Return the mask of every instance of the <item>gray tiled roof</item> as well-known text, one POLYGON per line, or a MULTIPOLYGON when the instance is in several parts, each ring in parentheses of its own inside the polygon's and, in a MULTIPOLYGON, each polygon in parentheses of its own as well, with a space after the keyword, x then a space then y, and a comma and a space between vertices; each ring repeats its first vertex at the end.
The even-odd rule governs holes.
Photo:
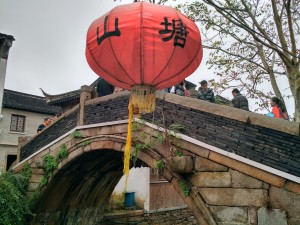
POLYGON ((10 90, 4 89, 3 103, 3 107, 8 108, 18 109, 28 111, 41 113, 48 114, 54 114, 62 112, 60 107, 52 106, 47 105, 44 97, 37 96, 19 92, 10 90))

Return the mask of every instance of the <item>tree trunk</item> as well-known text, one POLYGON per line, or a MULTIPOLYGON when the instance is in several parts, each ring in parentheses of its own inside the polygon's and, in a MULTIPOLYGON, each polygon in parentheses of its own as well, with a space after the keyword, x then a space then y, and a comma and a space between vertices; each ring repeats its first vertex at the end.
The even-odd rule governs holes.
POLYGON ((295 99, 295 120, 296 122, 300 122, 300 99, 296 100, 298 99, 295 99))
POLYGON ((300 122, 300 71, 299 64, 291 66, 287 70, 287 75, 289 82, 292 94, 294 98, 295 106, 295 120, 296 122, 300 122))
POLYGON ((295 88, 295 93, 294 97, 295 105, 295 120, 296 122, 300 122, 300 75, 298 75, 297 79, 296 77, 295 88))

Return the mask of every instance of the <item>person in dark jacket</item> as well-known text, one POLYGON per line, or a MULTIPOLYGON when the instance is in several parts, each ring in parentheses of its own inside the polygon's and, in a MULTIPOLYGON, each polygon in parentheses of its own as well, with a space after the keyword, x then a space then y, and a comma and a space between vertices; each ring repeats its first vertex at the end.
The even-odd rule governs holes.
POLYGON ((246 97, 240 94, 240 91, 236 88, 232 90, 232 94, 234 98, 232 100, 233 107, 242 109, 248 111, 249 111, 248 101, 246 97))
POLYGON ((181 96, 185 96, 185 94, 184 89, 185 91, 184 86, 184 81, 180 82, 177 86, 176 84, 174 93, 181 96))
POLYGON ((52 121, 50 118, 45 118, 44 121, 44 123, 39 125, 37 129, 37 133, 39 133, 44 129, 50 125, 52 121))
POLYGON ((198 90, 198 99, 199 99, 211 102, 211 103, 215 103, 215 98, 214 93, 212 89, 208 88, 208 84, 206 80, 202 80, 200 83, 201 87, 198 90))
POLYGON ((114 93, 114 89, 115 87, 102 78, 101 77, 98 81, 97 89, 98 95, 98 97, 100 97, 108 95, 114 93))

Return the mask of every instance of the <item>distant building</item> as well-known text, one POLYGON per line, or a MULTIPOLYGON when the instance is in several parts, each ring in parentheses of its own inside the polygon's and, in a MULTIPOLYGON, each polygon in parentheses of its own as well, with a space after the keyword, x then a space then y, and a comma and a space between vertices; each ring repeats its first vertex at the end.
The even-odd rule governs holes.
MULTIPOLYGON (((63 113, 66 112, 71 109, 78 104, 79 104, 80 100, 80 89, 56 95, 47 94, 43 89, 42 91, 48 105, 57 106, 62 108, 63 113)), ((92 98, 100 97, 105 95, 112 94, 114 91, 115 87, 104 80, 104 79, 100 77, 94 81, 91 85, 89 85, 92 90, 92 98)))
POLYGON ((0 120, 0 172, 6 172, 13 163, 17 158, 17 153, 18 137, 32 136, 36 135, 37 131, 37 127, 42 123, 46 117, 52 118, 55 114, 60 112, 62 110, 58 107, 52 106, 47 105, 44 97, 37 96, 9 90, 4 89, 2 109, 2 116, 0 120))

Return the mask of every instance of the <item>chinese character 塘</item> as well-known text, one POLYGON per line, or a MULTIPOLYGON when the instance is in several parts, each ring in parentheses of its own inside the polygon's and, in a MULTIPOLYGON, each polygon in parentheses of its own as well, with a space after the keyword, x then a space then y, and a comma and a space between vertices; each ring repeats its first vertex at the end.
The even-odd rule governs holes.
POLYGON ((161 25, 164 25, 164 29, 163 30, 159 30, 159 34, 161 35, 165 35, 167 34, 170 36, 164 37, 163 36, 162 41, 167 42, 174 38, 174 46, 178 46, 182 48, 184 48, 186 40, 186 38, 189 32, 186 29, 181 19, 175 20, 176 19, 172 19, 172 23, 169 22, 167 17, 164 17, 164 22, 161 22, 161 25))

